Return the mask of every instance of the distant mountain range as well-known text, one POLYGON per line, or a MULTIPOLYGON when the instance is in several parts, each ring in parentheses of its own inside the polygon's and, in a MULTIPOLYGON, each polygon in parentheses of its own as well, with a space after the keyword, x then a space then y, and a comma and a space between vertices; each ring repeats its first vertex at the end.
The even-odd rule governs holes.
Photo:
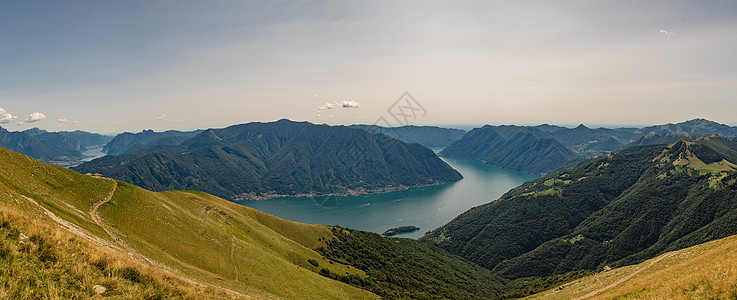
POLYGON ((374 133, 381 133, 408 143, 418 143, 430 148, 444 148, 453 142, 458 140, 466 134, 466 130, 439 127, 435 126, 413 126, 413 125, 397 127, 385 127, 374 125, 350 125, 349 127, 362 129, 374 133))
POLYGON ((0 126, 0 146, 32 157, 46 162, 50 162, 60 164, 77 161, 83 158, 82 151, 91 147, 104 145, 113 138, 108 136, 80 131, 68 132, 50 132, 36 128, 31 129, 21 132, 10 132, 0 126))
POLYGON ((282 195, 355 194, 384 191, 456 181, 462 178, 460 174, 437 157, 433 151, 419 144, 409 144, 382 134, 372 134, 363 130, 341 126, 314 125, 310 123, 282 120, 269 123, 257 122, 204 131, 177 145, 152 144, 131 148, 125 155, 104 157, 73 168, 80 172, 98 173, 129 182, 154 191, 183 189, 188 190, 199 190, 230 199, 257 199, 282 195))
POLYGON ((478 160, 494 166, 527 172, 533 174, 547 174, 572 159, 579 157, 592 157, 622 148, 632 143, 637 144, 661 142, 668 140, 679 140, 683 135, 688 134, 698 137, 710 134, 716 134, 730 138, 737 136, 737 128, 703 119, 695 119, 680 123, 646 127, 642 128, 620 128, 612 129, 602 128, 592 129, 582 125, 572 128, 544 124, 536 126, 486 126, 472 130, 462 138, 452 143, 441 152, 440 156, 478 160), (515 136, 508 133, 519 134, 515 136))
POLYGON ((737 234, 737 157, 737 142, 717 135, 711 135, 668 145, 644 146, 632 147, 610 154, 600 156, 572 169, 544 177, 515 188, 498 200, 472 209, 462 214, 446 225, 431 232, 421 239, 481 265, 507 278, 554 275, 579 270, 593 270, 607 265, 620 266, 639 262, 662 253, 737 234))

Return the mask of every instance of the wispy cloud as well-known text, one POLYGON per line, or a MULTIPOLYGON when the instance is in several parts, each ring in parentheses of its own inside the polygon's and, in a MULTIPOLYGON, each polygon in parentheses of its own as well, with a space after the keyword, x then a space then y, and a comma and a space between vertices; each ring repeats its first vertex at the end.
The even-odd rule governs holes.
POLYGON ((661 29, 658 31, 662 34, 668 35, 672 36, 676 34, 672 32, 671 32, 661 29))
POLYGON ((175 117, 176 116, 172 113, 168 113, 170 114, 164 114, 156 117, 156 119, 162 121, 177 122, 181 122, 181 120, 175 117))
POLYGON ((341 104, 342 107, 345 108, 360 108, 360 104, 358 102, 354 101, 343 101, 341 104))
POLYGON ((326 110, 333 109, 334 107, 334 105, 330 103, 327 103, 323 106, 318 107, 319 110, 326 110))
POLYGON ((18 117, 11 114, 6 111, 5 109, 1 108, 0 109, 0 124, 5 124, 9 123, 14 120, 18 118, 18 117))
POLYGON ((63 119, 59 119, 58 118, 57 123, 67 123, 70 121, 67 119, 61 118, 63 119))

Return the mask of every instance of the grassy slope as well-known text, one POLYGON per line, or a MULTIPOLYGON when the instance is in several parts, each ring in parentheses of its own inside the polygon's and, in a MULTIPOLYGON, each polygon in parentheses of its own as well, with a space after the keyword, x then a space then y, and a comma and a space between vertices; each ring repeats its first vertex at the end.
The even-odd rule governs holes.
POLYGON ((564 285, 562 290, 551 290, 531 296, 532 299, 571 299, 584 296, 609 286, 635 272, 642 270, 631 278, 593 295, 595 299, 720 299, 725 298, 734 299, 737 295, 737 286, 734 281, 737 276, 737 235, 676 251, 670 252, 639 264, 616 269, 580 279, 564 285), (653 264, 653 260, 662 259, 653 264))
POLYGON ((51 225, 39 215, 41 208, 36 207, 37 211, 22 211, 6 206, 4 202, 0 202, 0 299, 86 299, 95 297, 94 286, 99 285, 107 289, 102 296, 124 299, 235 299, 243 296, 213 287, 205 287, 133 261, 125 254, 78 237, 55 225, 51 225))
POLYGON ((349 287, 342 283, 317 275, 318 268, 308 263, 309 258, 315 260, 321 266, 339 274, 349 273, 362 276, 364 272, 339 264, 331 264, 312 249, 320 239, 333 237, 331 231, 325 226, 301 224, 275 218, 245 207, 200 192, 173 192, 155 193, 121 182, 113 200, 102 209, 101 217, 109 223, 115 225, 114 229, 122 238, 147 257, 178 269, 198 279, 248 293, 263 291, 282 297, 293 298, 354 298, 369 297, 368 293, 349 287), (279 232, 291 232, 288 237, 279 232))
MULTIPOLYGON (((299 298, 375 298, 372 294, 351 286, 317 275, 318 269, 307 262, 309 258, 317 261, 321 268, 327 268, 338 274, 348 273, 363 276, 362 272, 350 267, 326 261, 321 255, 311 249, 319 246, 322 240, 332 238, 332 234, 327 227, 295 223, 276 218, 203 193, 191 192, 154 193, 121 182, 111 202, 101 207, 100 216, 121 238, 144 255, 168 268, 183 272, 198 281, 225 287, 241 293, 266 297, 299 298)), ((41 208, 27 199, 32 199, 56 216, 77 226, 88 235, 112 242, 100 227, 93 223, 87 212, 93 203, 105 198, 114 184, 108 180, 93 178, 62 168, 44 164, 0 147, 0 206, 28 218, 44 220, 52 228, 58 228, 57 224, 45 216, 41 208)), ((125 263, 136 264, 128 259, 125 263)))

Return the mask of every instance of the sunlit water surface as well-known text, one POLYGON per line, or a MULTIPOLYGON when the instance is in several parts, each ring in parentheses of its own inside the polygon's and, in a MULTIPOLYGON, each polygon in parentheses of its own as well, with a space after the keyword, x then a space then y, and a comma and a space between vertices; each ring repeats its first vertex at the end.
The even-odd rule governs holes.
POLYGON ((394 227, 410 225, 420 227, 419 231, 397 235, 409 238, 419 238, 426 232, 441 226, 471 208, 497 199, 506 192, 537 177, 525 173, 498 168, 475 161, 457 159, 441 158, 461 173, 465 178, 457 182, 442 185, 374 195, 312 198, 308 197, 288 197, 254 201, 238 201, 237 203, 289 220, 312 224, 339 225, 345 227, 380 233, 394 227))

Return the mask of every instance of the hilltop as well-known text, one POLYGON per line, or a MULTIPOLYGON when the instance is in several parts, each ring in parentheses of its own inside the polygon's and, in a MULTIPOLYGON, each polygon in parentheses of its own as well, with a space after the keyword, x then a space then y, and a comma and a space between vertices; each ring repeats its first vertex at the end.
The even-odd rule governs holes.
POLYGON ((163 132, 156 132, 152 130, 143 130, 142 132, 136 133, 125 132, 117 135, 103 147, 103 151, 109 155, 120 155, 137 146, 152 145, 178 145, 203 131, 199 130, 191 131, 182 131, 170 130, 163 132))
POLYGON ((465 130, 432 126, 416 126, 412 125, 396 127, 386 127, 375 125, 350 125, 349 127, 361 129, 374 133, 381 133, 408 143, 418 143, 430 148, 442 148, 446 147, 453 142, 458 140, 466 134, 465 130))

